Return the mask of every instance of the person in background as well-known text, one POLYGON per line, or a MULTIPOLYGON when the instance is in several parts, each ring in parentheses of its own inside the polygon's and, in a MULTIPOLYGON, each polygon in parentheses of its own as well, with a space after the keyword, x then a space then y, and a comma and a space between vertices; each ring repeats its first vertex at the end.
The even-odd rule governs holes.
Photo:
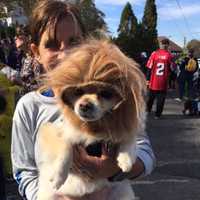
POLYGON ((26 53, 26 57, 23 62, 22 67, 20 72, 21 84, 23 87, 22 92, 21 90, 21 95, 23 95, 31 91, 38 89, 40 85, 39 79, 41 74, 43 73, 43 69, 40 63, 36 60, 32 54, 28 53, 26 53))
POLYGON ((40 83, 39 78, 40 80, 40 75, 43 74, 43 68, 42 66, 34 56, 31 50, 31 45, 30 32, 28 36, 27 34, 27 43, 25 48, 24 49, 26 54, 24 60, 23 58, 22 67, 20 73, 21 84, 23 87, 23 89, 21 91, 21 95, 23 95, 29 92, 37 89, 40 87, 40 83))
POLYGON ((2 42, 0 40, 0 63, 6 64, 6 59, 4 50, 2 42))
POLYGON ((175 58, 174 60, 171 68, 171 71, 169 77, 169 89, 173 89, 172 90, 176 89, 176 85, 177 75, 177 66, 175 62, 175 58))
POLYGON ((27 43, 27 38, 26 34, 23 30, 22 28, 20 29, 18 29, 17 35, 15 37, 15 42, 10 51, 7 58, 7 65, 11 67, 13 69, 18 71, 19 73, 21 70, 21 69, 24 57, 25 57, 25 53, 24 49, 27 43))
POLYGON ((148 60, 146 52, 141 52, 140 55, 139 61, 138 61, 141 67, 142 72, 145 74, 146 74, 146 70, 148 70, 146 68, 147 58, 148 60))
POLYGON ((161 117, 163 110, 167 91, 168 85, 169 74, 170 74, 172 62, 172 56, 170 52, 168 50, 169 44, 169 40, 167 39, 163 39, 160 43, 160 48, 152 53, 147 63, 147 84, 149 88, 149 91, 147 103, 147 112, 150 113, 155 99, 157 100, 157 102, 155 114, 155 119, 157 119, 161 117))
POLYGON ((194 58, 194 52, 191 48, 191 50, 189 50, 187 55, 184 57, 179 66, 179 70, 180 72, 178 78, 179 96, 180 97, 175 99, 178 101, 182 101, 184 96, 188 96, 189 99, 192 99, 194 95, 193 82, 194 73, 198 70, 198 65, 197 60, 198 59, 194 58), (186 90, 186 86, 187 84, 187 88, 186 90), (186 93, 187 91, 187 95, 186 93))
POLYGON ((14 46, 16 46, 12 44, 14 44, 13 40, 12 42, 11 39, 7 37, 8 38, 6 38, 2 40, 3 48, 5 55, 5 62, 6 60, 5 64, 9 63, 8 62, 8 56, 10 52, 13 47, 14 46))
MULTIPOLYGON (((37 166, 39 158, 39 153, 36 147, 38 130, 41 124, 48 122, 56 123, 59 122, 62 117, 56 104, 56 100, 51 89, 41 89, 31 92, 23 96, 17 104, 13 119, 11 154, 14 178, 18 182, 20 195, 29 200, 37 200, 38 178, 38 170, 37 166)), ((31 23, 31 40, 32 38, 31 48, 35 58, 43 67, 44 73, 54 68, 59 61, 64 57, 67 52, 66 50, 78 44, 85 38, 86 34, 85 30, 80 18, 80 14, 78 8, 71 4, 63 1, 49 0, 44 1, 38 1, 38 3, 33 11, 31 23)), ((80 146, 74 147, 74 161, 80 168, 80 173, 87 174, 88 178, 109 178, 109 180, 114 181, 120 180, 126 178, 133 178, 144 175, 150 174, 155 165, 155 159, 150 142, 146 133, 141 133, 137 139, 137 160, 131 172, 127 174, 122 173, 114 160, 113 154, 109 154, 115 150, 108 151, 106 147, 103 148, 101 157, 89 156, 84 148, 80 146)), ((106 190, 99 191, 86 197, 79 198, 80 200, 87 199, 97 200, 106 198, 105 195, 108 194, 108 189, 106 190)), ((74 198, 59 196, 58 199, 67 200, 74 200, 74 198)))

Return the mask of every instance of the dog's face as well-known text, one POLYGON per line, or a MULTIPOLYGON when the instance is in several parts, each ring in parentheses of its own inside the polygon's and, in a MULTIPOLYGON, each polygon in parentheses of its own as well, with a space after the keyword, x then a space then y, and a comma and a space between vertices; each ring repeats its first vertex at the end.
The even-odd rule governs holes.
POLYGON ((67 106, 71 108, 74 112, 81 120, 86 122, 97 121, 104 117, 107 113, 111 112, 117 108, 123 101, 122 95, 120 93, 117 89, 110 84, 101 82, 97 82, 93 81, 86 84, 82 84, 77 86, 69 86, 63 89, 61 93, 61 99, 65 106, 67 106))
POLYGON ((114 45, 106 41, 96 41, 92 40, 83 44, 76 48, 72 48, 68 53, 63 61, 53 70, 48 72, 47 77, 47 84, 48 88, 52 88, 59 103, 64 117, 76 128, 80 129, 81 133, 86 133, 92 135, 98 135, 105 138, 114 138, 117 142, 126 135, 127 140, 130 136, 130 134, 134 134, 139 131, 143 131, 145 123, 145 108, 144 95, 146 88, 146 84, 145 79, 137 64, 131 59, 127 57, 114 45))

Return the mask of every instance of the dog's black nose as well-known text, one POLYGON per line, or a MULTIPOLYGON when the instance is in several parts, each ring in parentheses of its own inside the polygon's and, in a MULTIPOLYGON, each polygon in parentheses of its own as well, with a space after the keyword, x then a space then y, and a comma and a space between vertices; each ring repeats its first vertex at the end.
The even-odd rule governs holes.
POLYGON ((82 102, 79 106, 81 111, 85 113, 93 111, 94 107, 94 105, 90 102, 82 102))

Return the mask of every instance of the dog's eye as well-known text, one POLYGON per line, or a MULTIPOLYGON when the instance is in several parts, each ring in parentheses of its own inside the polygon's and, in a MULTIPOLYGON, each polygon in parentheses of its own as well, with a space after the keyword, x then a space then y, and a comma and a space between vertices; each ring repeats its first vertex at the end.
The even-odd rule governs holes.
POLYGON ((98 93, 100 97, 102 97, 106 99, 111 99, 113 97, 113 93, 111 91, 105 90, 103 90, 98 93))
POLYGON ((78 88, 77 88, 74 93, 75 96, 81 96, 85 93, 84 92, 82 89, 78 88))

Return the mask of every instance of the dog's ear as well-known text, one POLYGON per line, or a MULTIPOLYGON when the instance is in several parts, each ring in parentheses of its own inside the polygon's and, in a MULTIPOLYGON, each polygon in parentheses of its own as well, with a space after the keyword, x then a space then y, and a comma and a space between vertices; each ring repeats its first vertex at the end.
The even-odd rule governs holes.
POLYGON ((61 99, 64 104, 69 106, 72 107, 74 106, 74 102, 81 96, 84 94, 84 91, 82 90, 83 89, 77 86, 68 86, 64 88, 61 93, 61 99))
POLYGON ((113 107, 112 110, 115 110, 119 108, 126 100, 124 96, 121 92, 116 89, 113 91, 115 93, 116 103, 113 107))
POLYGON ((135 103, 136 112, 136 116, 138 121, 139 128, 141 131, 144 130, 144 122, 146 119, 146 108, 145 104, 146 105, 144 100, 145 90, 144 90, 141 88, 136 88, 132 87, 132 93, 135 103))

